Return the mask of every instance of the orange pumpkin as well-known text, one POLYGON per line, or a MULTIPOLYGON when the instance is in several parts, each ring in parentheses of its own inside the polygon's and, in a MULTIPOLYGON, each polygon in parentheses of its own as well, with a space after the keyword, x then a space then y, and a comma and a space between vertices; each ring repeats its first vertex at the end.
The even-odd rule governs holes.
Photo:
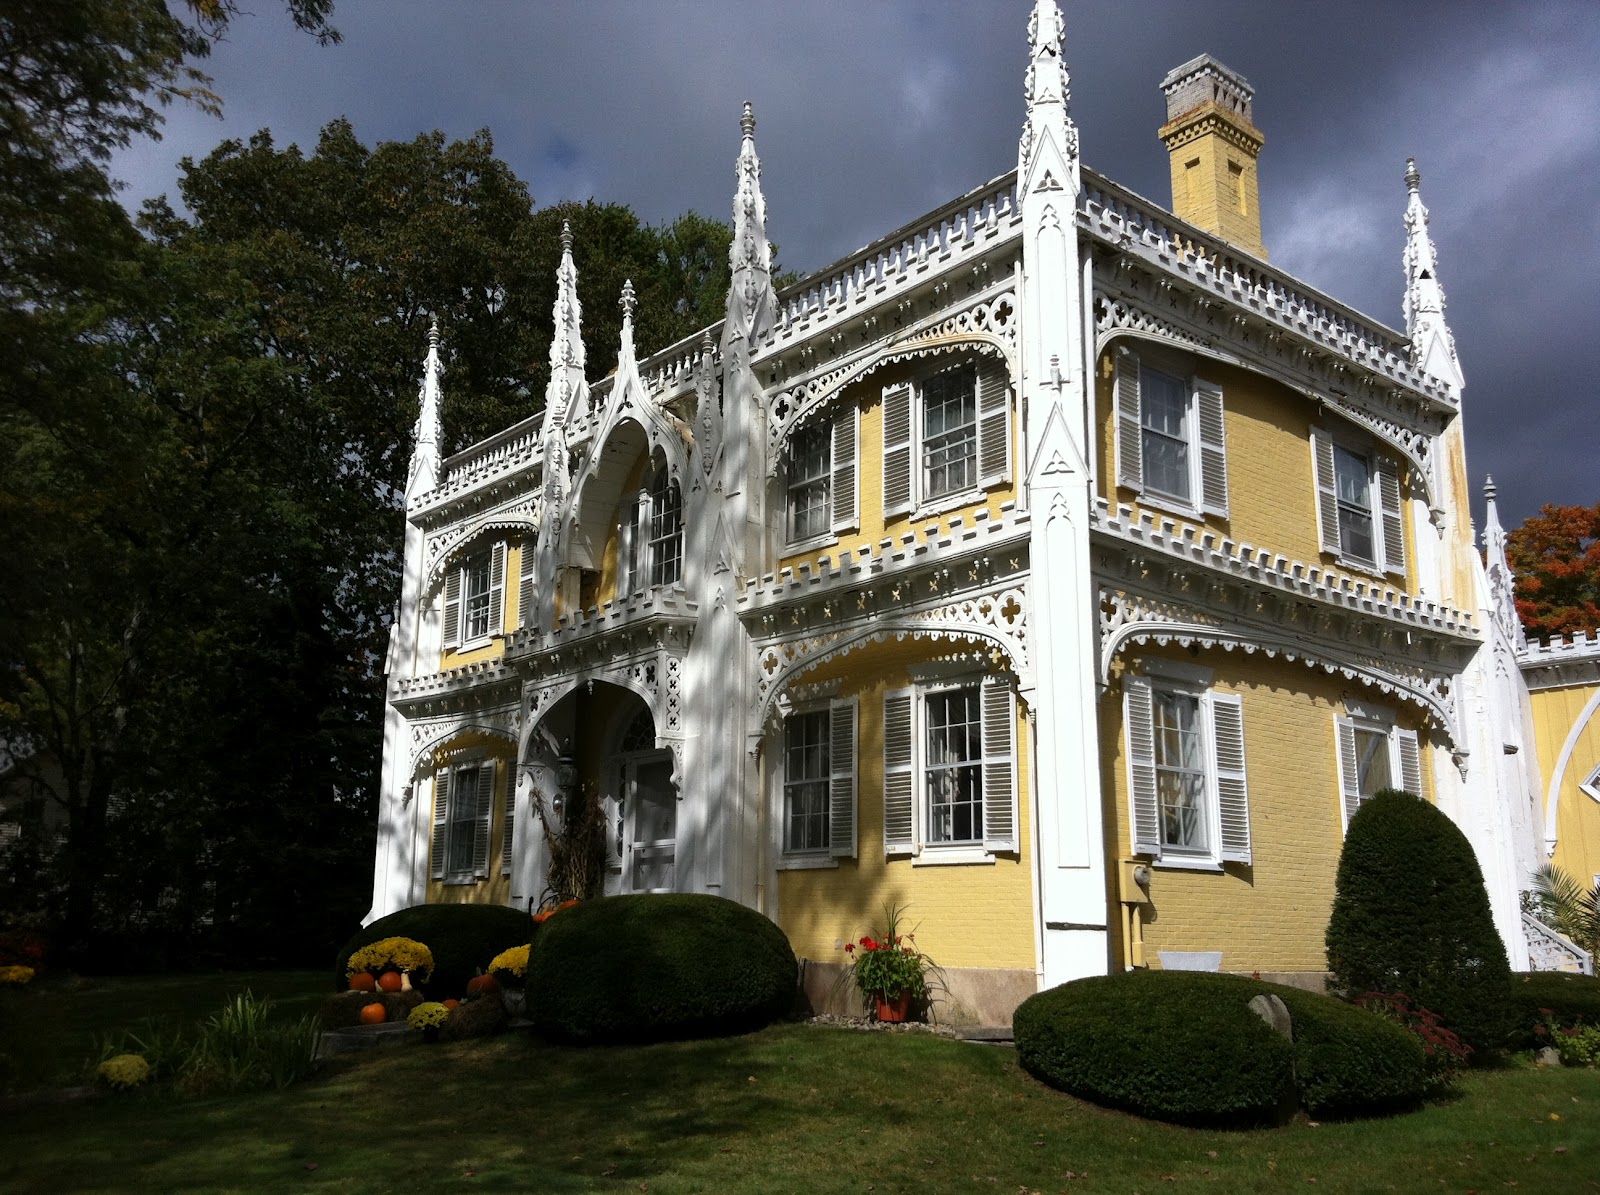
POLYGON ((448 1009, 453 1010, 459 1006, 460 1001, 454 998, 449 998, 442 1001, 443 1005, 448 1009))
POLYGON ((492 994, 499 990, 499 984, 492 975, 486 974, 475 977, 467 982, 467 990, 468 994, 492 994))
POLYGON ((373 976, 366 972, 362 972, 351 976, 349 980, 349 989, 353 991, 374 991, 376 987, 376 982, 373 976))
POLYGON ((363 1025, 374 1025, 384 1023, 387 1019, 387 1013, 384 1005, 380 1002, 374 1002, 366 1005, 361 1009, 360 1020, 363 1025))
POLYGON ((389 993, 399 992, 403 985, 402 977, 398 972, 386 971, 377 979, 377 987, 384 992, 389 993))

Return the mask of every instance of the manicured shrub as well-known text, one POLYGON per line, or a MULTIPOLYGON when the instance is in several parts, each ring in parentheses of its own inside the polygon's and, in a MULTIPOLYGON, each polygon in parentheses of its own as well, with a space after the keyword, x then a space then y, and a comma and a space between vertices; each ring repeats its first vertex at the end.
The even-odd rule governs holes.
POLYGON ((1414 1006, 1430 1009, 1475 1050, 1504 1046, 1511 1026, 1509 997, 1510 973, 1505 948, 1495 928, 1479 865, 1468 841, 1450 819, 1423 799, 1389 789, 1365 801, 1349 823, 1338 869, 1336 894, 1326 935, 1328 962, 1334 986, 1353 998, 1369 991, 1406 994, 1414 1006))
POLYGON ((1379 1114, 1417 1105, 1428 1088, 1427 1054, 1423 1043, 1410 1031, 1378 1014, 1329 997, 1278 985, 1261 985, 1283 1000, 1291 1016, 1298 1099, 1306 1110, 1317 1116, 1350 1116, 1379 1114))
POLYGON ((582 1042, 637 1041, 716 1035, 753 1029, 789 1013, 796 995, 798 965, 784 933, 765 916, 728 899, 701 894, 641 894, 594 899, 563 911, 545 924, 532 945, 526 983, 528 1014, 540 1031, 555 1038, 582 1042))
POLYGON ((391 937, 410 938, 427 946, 432 954, 433 973, 424 986, 430 998, 459 997, 465 993, 466 984, 488 961, 509 947, 528 943, 534 929, 528 914, 500 905, 415 905, 378 919, 355 934, 340 951, 334 971, 334 989, 343 990, 347 985, 346 965, 352 953, 364 946, 391 937))
POLYGON ((1013 1031, 1019 1062, 1042 1082, 1094 1102, 1159 1119, 1191 1124, 1248 1124, 1272 1120, 1292 1090, 1293 1047, 1248 1008, 1248 1002, 1267 985, 1239 977, 1207 973, 1138 971, 1079 980, 1035 994, 1014 1012, 1013 1031))
POLYGON ((1581 1025, 1600 1026, 1600 978, 1559 972, 1535 972, 1513 976, 1510 988, 1518 1045, 1529 1046, 1534 1044, 1535 1026, 1546 1020, 1553 1020, 1558 1026, 1569 1027, 1581 1025))

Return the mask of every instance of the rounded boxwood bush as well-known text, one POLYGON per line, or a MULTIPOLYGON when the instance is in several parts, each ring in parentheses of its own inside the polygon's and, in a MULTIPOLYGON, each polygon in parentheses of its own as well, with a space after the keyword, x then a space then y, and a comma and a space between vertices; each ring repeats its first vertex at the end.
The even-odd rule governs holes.
POLYGON ((528 914, 505 906, 466 904, 416 905, 382 917, 357 932, 340 951, 334 972, 335 991, 347 988, 346 966, 350 955, 363 946, 387 937, 407 937, 427 945, 434 959, 434 971, 424 988, 433 999, 458 998, 465 994, 466 982, 487 966, 493 958, 508 947, 529 943, 534 926, 528 914))
POLYGON ((1338 866, 1335 897, 1325 938, 1332 983, 1353 999, 1368 991, 1406 994, 1412 1006, 1430 1009, 1468 1044, 1479 1050, 1502 1047, 1510 1030, 1510 971, 1505 947, 1496 930, 1478 862, 1467 838, 1447 816, 1424 800, 1397 790, 1385 790, 1365 801, 1350 820, 1338 866))
POLYGON ((1510 989, 1514 1017, 1520 1042, 1524 1045, 1534 1044, 1534 1026, 1545 1018, 1541 1010, 1550 1009, 1554 1022, 1563 1027, 1583 1025, 1600 1026, 1600 978, 1571 973, 1553 972, 1534 972, 1513 976, 1510 989))
POLYGON ((1266 986, 1240 977, 1208 973, 1136 971, 1075 981, 1035 994, 1014 1012, 1013 1033, 1019 1062, 1041 1081, 1087 1100, 1158 1119, 1190 1124, 1256 1123, 1272 1119, 1292 1089, 1292 1044, 1271 1029, 1247 1005, 1266 986))
POLYGON ((1379 1114, 1417 1105, 1424 1095, 1427 1073, 1425 1048, 1414 1034, 1380 1015, 1327 996, 1275 984, 1259 983, 1259 988, 1282 999, 1291 1016, 1298 1100, 1310 1113, 1320 1116, 1349 1116, 1379 1114))
POLYGON ((698 894, 636 894, 592 899, 558 913, 542 927, 531 950, 526 983, 528 1015, 540 1031, 557 1039, 580 1042, 642 1041, 717 1035, 755 1029, 789 1013, 796 997, 798 965, 784 932, 762 914, 725 898, 698 894))

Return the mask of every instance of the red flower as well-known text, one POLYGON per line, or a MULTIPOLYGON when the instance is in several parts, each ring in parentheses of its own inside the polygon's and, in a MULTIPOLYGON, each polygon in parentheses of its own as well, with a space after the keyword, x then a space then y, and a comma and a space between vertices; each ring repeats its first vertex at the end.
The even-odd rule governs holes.
POLYGON ((903 939, 899 936, 895 936, 894 941, 895 945, 900 945, 903 939))
POLYGON ((844 946, 844 950, 848 953, 853 953, 855 946, 853 943, 848 943, 844 946))
POLYGON ((1546 1016, 1553 1016, 1554 1014, 1553 1009, 1547 1008, 1541 1008, 1537 1011, 1546 1016))

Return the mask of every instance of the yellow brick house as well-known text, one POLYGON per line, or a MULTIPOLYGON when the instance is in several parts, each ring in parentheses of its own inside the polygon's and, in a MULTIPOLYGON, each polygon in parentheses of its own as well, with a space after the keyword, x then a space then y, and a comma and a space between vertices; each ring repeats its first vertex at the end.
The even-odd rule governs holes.
POLYGON ((441 461, 442 363, 437 333, 428 347, 407 505, 404 584, 392 638, 373 917, 419 901, 537 902, 549 867, 540 829, 580 787, 605 803, 609 891, 717 892, 774 917, 805 961, 808 992, 826 1002, 847 941, 900 904, 951 981, 947 1014, 996 1023, 1037 988, 1126 966, 1210 966, 1316 983, 1343 826, 1364 797, 1393 785, 1438 803, 1473 840, 1513 959, 1530 954, 1517 898, 1535 864, 1544 807, 1516 635, 1498 621, 1471 527, 1461 425, 1463 386, 1414 167, 1407 169, 1404 332, 1389 329, 1271 267, 1261 237, 1252 88, 1209 55, 1185 63, 1163 81, 1174 192, 1171 213, 1080 164, 1057 5, 1040 0, 1030 19, 1019 166, 781 292, 773 285, 753 113, 746 105, 736 168, 732 277, 725 320, 643 361, 632 349, 632 292, 615 372, 590 380, 570 241, 559 266, 551 381, 542 413, 441 461))

